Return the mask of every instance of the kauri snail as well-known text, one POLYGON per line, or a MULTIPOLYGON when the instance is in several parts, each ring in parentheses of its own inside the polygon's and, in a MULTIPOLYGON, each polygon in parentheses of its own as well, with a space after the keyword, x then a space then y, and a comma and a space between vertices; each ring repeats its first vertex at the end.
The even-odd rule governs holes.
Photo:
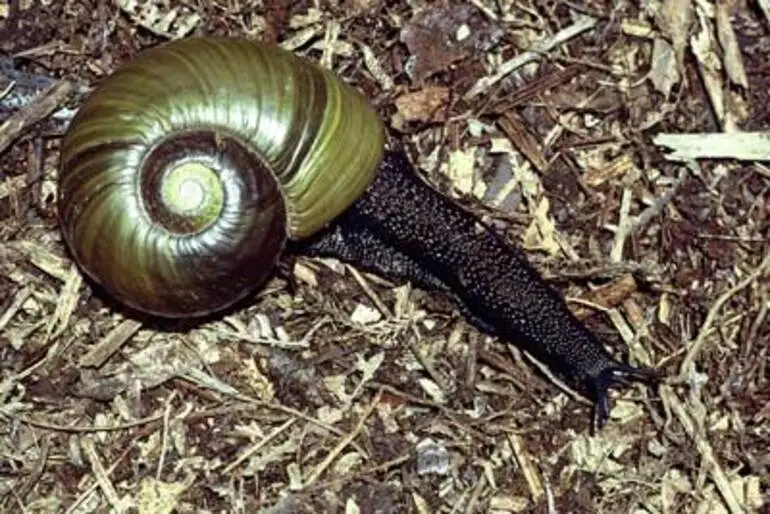
POLYGON ((110 293, 135 309, 170 317, 201 315, 223 309, 255 290, 272 271, 277 258, 286 246, 305 255, 332 256, 364 269, 451 296, 471 323, 530 352, 572 387, 594 400, 600 425, 609 413, 607 390, 617 384, 656 378, 658 373, 616 361, 588 329, 571 314, 561 296, 542 280, 521 251, 419 178, 404 153, 385 150, 385 129, 363 97, 325 70, 276 47, 240 39, 190 38, 145 51, 104 81, 80 109, 62 143, 58 206, 64 238, 83 270, 110 293))

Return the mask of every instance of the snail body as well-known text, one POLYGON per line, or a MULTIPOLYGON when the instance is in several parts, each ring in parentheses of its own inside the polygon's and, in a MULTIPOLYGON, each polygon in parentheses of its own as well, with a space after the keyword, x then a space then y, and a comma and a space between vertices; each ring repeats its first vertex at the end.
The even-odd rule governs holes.
POLYGON ((316 65, 270 45, 237 39, 190 38, 145 51, 105 80, 81 107, 62 143, 58 207, 64 239, 83 271, 117 298, 133 308, 167 317, 195 316, 219 311, 252 293, 270 275, 281 251, 333 257, 397 281, 406 281, 451 296, 471 322, 482 330, 520 345, 557 373, 567 384, 594 400, 600 425, 609 413, 607 389, 623 382, 654 379, 657 373, 618 362, 568 309, 562 297, 545 282, 526 259, 523 252, 419 178, 405 154, 385 150, 385 129, 374 111, 359 93, 316 65))

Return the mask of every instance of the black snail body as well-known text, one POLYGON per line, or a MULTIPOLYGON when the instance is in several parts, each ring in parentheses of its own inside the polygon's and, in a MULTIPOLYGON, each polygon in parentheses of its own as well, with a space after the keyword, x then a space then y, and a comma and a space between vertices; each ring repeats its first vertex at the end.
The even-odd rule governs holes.
POLYGON ((608 416, 607 390, 618 383, 653 379, 658 374, 617 362, 600 343, 568 310, 564 301, 535 271, 521 250, 505 241, 480 221, 421 180, 403 153, 385 151, 384 127, 360 95, 326 71, 277 47, 237 39, 189 38, 146 51, 105 80, 79 111, 62 143, 59 208, 64 237, 82 269, 109 292, 132 307, 162 316, 192 316, 218 311, 253 292, 270 273, 278 255, 286 249, 307 255, 334 257, 398 281, 405 281, 449 295, 477 328, 523 347, 572 387, 594 400, 600 425, 608 416), (245 206, 248 217, 235 212, 245 206))

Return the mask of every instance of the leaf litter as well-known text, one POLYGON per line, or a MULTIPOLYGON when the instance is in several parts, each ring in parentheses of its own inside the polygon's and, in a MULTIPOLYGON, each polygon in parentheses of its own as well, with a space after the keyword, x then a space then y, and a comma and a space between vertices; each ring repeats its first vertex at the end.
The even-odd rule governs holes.
POLYGON ((736 3, 683 0, 639 4, 487 1, 386 4, 368 1, 312 4, 276 1, 260 3, 118 2, 64 2, 0 2, 2 65, 0 196, 0 471, 0 510, 12 512, 188 512, 472 512, 760 512, 767 507, 770 470, 768 388, 770 187, 765 110, 768 100, 766 1, 755 11, 736 3), (369 96, 393 129, 407 141, 424 178, 527 249, 535 265, 567 295, 571 307, 616 351, 630 350, 631 359, 666 369, 669 379, 659 392, 632 389, 615 394, 611 424, 597 435, 586 429, 590 409, 536 370, 515 348, 472 329, 447 300, 322 260, 299 259, 293 284, 278 276, 243 310, 194 326, 162 326, 132 316, 79 277, 57 231, 55 201, 56 158, 61 131, 89 87, 139 50, 180 36, 203 33, 262 36, 330 67, 369 96))

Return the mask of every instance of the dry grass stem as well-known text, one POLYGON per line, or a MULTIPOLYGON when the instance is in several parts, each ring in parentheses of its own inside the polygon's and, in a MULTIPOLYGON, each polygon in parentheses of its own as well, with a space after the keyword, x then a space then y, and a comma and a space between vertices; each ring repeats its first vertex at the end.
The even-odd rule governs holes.
POLYGON ((664 397, 678 420, 685 429, 688 436, 693 440, 700 455, 704 462, 704 467, 722 495, 731 514, 742 514, 746 511, 739 503, 731 487, 730 482, 714 454, 713 448, 705 434, 702 426, 697 426, 687 404, 681 401, 673 390, 663 386, 664 397))
POLYGON ((337 444, 321 462, 315 469, 310 472, 303 482, 304 487, 313 485, 316 481, 340 454, 359 434, 362 431, 367 420, 374 410, 381 398, 383 392, 379 391, 362 414, 353 430, 343 438, 337 444))
POLYGON ((759 266, 732 287, 723 293, 714 303, 709 310, 705 320, 703 324, 698 331, 697 337, 688 347, 687 353, 680 366, 679 375, 676 381, 684 381, 690 374, 693 370, 694 362, 706 341, 706 338, 710 335, 717 318, 725 304, 734 296, 754 282, 764 274, 770 272, 770 252, 768 252, 763 259, 759 266))

